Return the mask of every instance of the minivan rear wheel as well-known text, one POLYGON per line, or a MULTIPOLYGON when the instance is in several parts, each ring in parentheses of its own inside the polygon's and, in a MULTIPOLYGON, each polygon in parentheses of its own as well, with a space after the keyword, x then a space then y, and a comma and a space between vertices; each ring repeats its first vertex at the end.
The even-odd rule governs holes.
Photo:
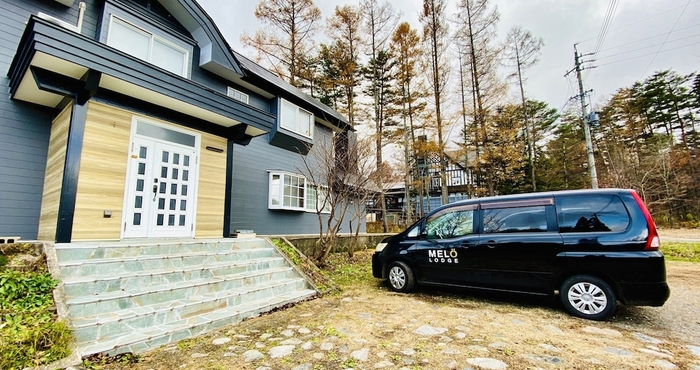
POLYGON ((565 280, 560 289, 560 298, 566 310, 573 315, 582 318, 593 320, 604 320, 612 315, 616 307, 616 298, 614 293, 610 287, 606 282, 599 278, 587 275, 575 275, 565 280))
POLYGON ((394 261, 389 265, 388 272, 388 281, 391 289, 398 292, 408 292, 412 290, 415 284, 415 281, 413 272, 409 266, 403 262, 399 261, 394 261))

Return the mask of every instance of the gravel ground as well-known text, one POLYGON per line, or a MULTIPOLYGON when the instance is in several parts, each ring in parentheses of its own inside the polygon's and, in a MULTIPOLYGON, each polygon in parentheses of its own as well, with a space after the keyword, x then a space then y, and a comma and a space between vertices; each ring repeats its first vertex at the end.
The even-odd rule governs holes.
MULTIPOLYGON (((700 320, 696 314, 700 303, 700 264, 667 261, 668 282, 671 287, 671 297, 663 307, 619 307, 613 318, 604 322, 591 322, 566 315, 559 303, 511 295, 496 295, 454 291, 439 291, 423 288, 412 294, 400 294, 389 291, 384 282, 345 291, 342 295, 303 302, 288 308, 246 321, 209 335, 183 341, 140 356, 138 362, 129 362, 123 359, 99 366, 98 369, 196 369, 313 370, 351 368, 360 369, 474 369, 683 369, 700 370, 700 320)), ((700 239, 700 232, 670 233, 662 230, 662 238, 700 239)), ((366 259, 371 255, 369 251, 357 254, 366 259)))

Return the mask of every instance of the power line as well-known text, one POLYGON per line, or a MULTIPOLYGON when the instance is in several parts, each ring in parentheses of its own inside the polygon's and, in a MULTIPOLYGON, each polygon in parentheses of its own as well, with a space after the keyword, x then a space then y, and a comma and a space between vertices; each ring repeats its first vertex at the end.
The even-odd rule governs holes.
MULTIPOLYGON (((598 39, 594 48, 592 59, 594 60, 603 44, 608 33, 608 30, 611 24, 618 5, 618 0, 612 0, 609 4, 603 24, 599 33, 598 39)), ((587 78, 590 73, 590 70, 587 70, 584 78, 587 78)))
MULTIPOLYGON (((631 53, 642 50, 664 45, 664 43, 658 43, 656 44, 650 45, 618 53, 614 54, 607 55, 597 58, 597 60, 607 59, 612 57, 626 54, 631 53)), ((665 43, 667 44, 700 36, 700 34, 695 34, 689 36, 683 37, 668 41, 665 43)))
POLYGON ((607 14, 599 33, 598 39, 594 48, 593 55, 593 59, 596 56, 603 44, 606 37, 617 7, 618 0, 612 0, 608 8, 607 14))
MULTIPOLYGON (((637 43, 655 38, 666 35, 668 33, 663 33, 659 34, 656 34, 656 35, 637 40, 635 41, 627 42, 624 44, 613 46, 608 48, 602 49, 598 52, 602 52, 611 50, 631 45, 637 43)), ((700 27, 700 23, 674 30, 672 33, 678 32, 692 28, 700 27)))
POLYGON ((647 66, 641 76, 643 78, 649 68, 650 68, 659 52, 660 52, 668 38, 675 28, 678 23, 690 4, 692 0, 688 0, 688 2, 679 16, 673 26, 671 30, 666 36, 663 43, 662 44, 654 55, 652 59, 647 66))
POLYGON ((661 52, 666 52, 680 49, 700 44, 700 42, 695 42, 697 43, 693 43, 669 49, 661 50, 656 52, 628 58, 611 62, 606 63, 598 65, 600 67, 608 65, 627 61, 653 55, 656 55, 661 52))
MULTIPOLYGON (((687 7, 687 5, 700 2, 700 0, 691 0, 688 4, 679 6, 659 13, 656 13, 652 16, 636 21, 614 29, 610 30, 609 33, 615 32, 622 29, 638 24, 657 17, 674 11, 681 8, 687 7)), ((580 43, 589 42, 597 37, 592 37, 578 42, 580 43)))

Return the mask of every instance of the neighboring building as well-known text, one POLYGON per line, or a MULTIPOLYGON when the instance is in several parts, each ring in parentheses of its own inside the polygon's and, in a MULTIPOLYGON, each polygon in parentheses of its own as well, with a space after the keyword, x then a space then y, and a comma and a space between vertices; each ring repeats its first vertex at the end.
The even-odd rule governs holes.
POLYGON ((7 75, 0 78, 0 235, 63 242, 75 240, 115 240, 129 238, 177 237, 184 238, 227 237, 236 230, 253 230, 259 234, 305 234, 318 232, 317 215, 308 209, 316 193, 299 173, 302 153, 315 142, 330 139, 331 135, 352 130, 345 118, 232 50, 210 18, 194 0, 3 0, 0 4, 0 67, 7 75))
MULTIPOLYGON (((423 158, 414 158, 415 167, 412 176, 412 184, 409 189, 409 195, 411 199, 413 220, 421 217, 430 211, 442 205, 441 191, 440 158, 436 154, 423 158), (422 178, 424 186, 419 185, 422 178)), ((448 203, 469 199, 473 186, 473 173, 458 158, 457 153, 446 152, 447 166, 448 203)), ((404 182, 386 185, 384 198, 386 203, 387 221, 393 224, 404 225, 408 215, 406 196, 406 186, 404 182)), ((376 199, 372 199, 367 206, 368 218, 372 221, 381 221, 381 208, 376 199)))

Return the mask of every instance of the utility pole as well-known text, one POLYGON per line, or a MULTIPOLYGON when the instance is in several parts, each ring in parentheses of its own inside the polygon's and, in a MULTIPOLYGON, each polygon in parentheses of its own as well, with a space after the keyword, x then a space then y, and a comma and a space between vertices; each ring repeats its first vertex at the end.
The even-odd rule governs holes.
POLYGON ((583 69, 581 65, 583 62, 576 48, 576 44, 574 45, 575 53, 575 67, 579 88, 579 98, 581 105, 584 126, 584 130, 588 157, 588 165, 592 188, 597 190, 598 186, 597 171, 596 171, 594 154, 590 129, 590 122, 585 99, 586 95, 581 74, 582 69, 583 69))

